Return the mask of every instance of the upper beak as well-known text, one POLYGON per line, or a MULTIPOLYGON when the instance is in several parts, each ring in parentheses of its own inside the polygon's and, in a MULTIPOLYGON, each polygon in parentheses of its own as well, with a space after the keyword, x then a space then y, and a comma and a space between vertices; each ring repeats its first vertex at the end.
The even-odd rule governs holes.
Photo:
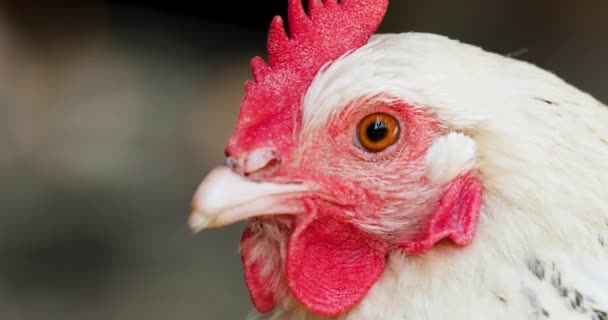
POLYGON ((192 208, 188 221, 189 228, 195 233, 207 228, 215 228, 225 226, 254 216, 281 214, 299 214, 305 212, 302 202, 297 199, 299 195, 311 191, 309 187, 303 184, 282 184, 266 182, 258 182, 252 181, 236 173, 226 166, 220 166, 210 172, 197 189, 192 200, 192 208))

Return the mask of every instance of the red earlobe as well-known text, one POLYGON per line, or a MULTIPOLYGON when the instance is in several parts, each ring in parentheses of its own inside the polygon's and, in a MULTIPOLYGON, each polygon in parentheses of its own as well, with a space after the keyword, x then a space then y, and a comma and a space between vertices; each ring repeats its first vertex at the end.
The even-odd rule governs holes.
POLYGON ((453 181, 440 200, 439 205, 434 212, 428 225, 420 235, 413 239, 401 244, 401 248, 408 254, 416 254, 423 253, 431 249, 433 245, 444 238, 448 238, 457 244, 463 246, 468 244, 473 240, 479 217, 481 205, 482 187, 478 177, 471 173, 466 175, 460 176, 453 181))

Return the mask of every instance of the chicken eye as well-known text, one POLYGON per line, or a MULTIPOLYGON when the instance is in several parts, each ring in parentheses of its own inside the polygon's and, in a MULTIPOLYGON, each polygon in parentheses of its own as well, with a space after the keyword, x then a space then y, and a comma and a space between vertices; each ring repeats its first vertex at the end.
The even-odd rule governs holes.
POLYGON ((379 152, 394 144, 399 139, 399 130, 400 130, 398 122, 394 117, 385 113, 373 113, 362 119, 358 125, 357 132, 357 140, 362 147, 369 152, 379 152))

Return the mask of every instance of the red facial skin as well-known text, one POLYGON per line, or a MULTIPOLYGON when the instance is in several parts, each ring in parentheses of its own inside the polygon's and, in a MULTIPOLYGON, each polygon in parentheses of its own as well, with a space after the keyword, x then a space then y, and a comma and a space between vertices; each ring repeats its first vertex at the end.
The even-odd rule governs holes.
POLYGON ((259 148, 272 148, 277 156, 278 169, 262 179, 277 182, 308 182, 322 189, 315 194, 303 195, 300 199, 307 209, 304 215, 251 221, 243 235, 241 252, 247 284, 255 307, 262 313, 270 312, 289 292, 305 307, 321 315, 332 316, 346 311, 362 299, 384 270, 386 257, 391 250, 403 250, 409 254, 420 254, 430 249, 436 241, 448 237, 461 246, 471 241, 478 216, 481 190, 473 172, 458 178, 437 193, 437 186, 429 186, 424 176, 423 156, 432 142, 443 131, 432 116, 403 102, 387 105, 374 100, 348 105, 324 127, 304 137, 302 133, 302 97, 320 68, 348 52, 364 45, 380 24, 388 5, 388 0, 316 0, 309 0, 309 16, 305 14, 299 0, 289 0, 290 39, 286 35, 281 17, 273 19, 268 38, 268 65, 260 58, 253 58, 251 65, 255 81, 247 83, 236 128, 225 150, 237 167, 243 168, 249 154, 259 148), (357 122, 367 114, 381 110, 388 112, 397 118, 401 125, 401 137, 396 144, 379 153, 371 154, 359 148, 354 139, 357 122))
MULTIPOLYGON (((458 177, 448 186, 429 186, 424 175, 424 155, 435 138, 442 134, 442 129, 430 114, 401 102, 389 105, 373 100, 347 106, 325 126, 305 139, 312 139, 314 150, 293 149, 292 161, 285 163, 273 179, 277 181, 298 181, 313 182, 322 189, 319 193, 301 197, 307 208, 306 214, 295 217, 291 223, 283 226, 283 236, 287 237, 286 248, 279 248, 285 241, 274 241, 276 252, 285 251, 284 257, 274 253, 275 261, 260 259, 251 264, 252 237, 264 238, 264 234, 256 234, 252 228, 247 229, 243 238, 244 248, 242 252, 246 278, 254 304, 260 312, 270 312, 287 290, 305 307, 316 313, 327 316, 334 316, 346 311, 362 299, 384 270, 386 258, 391 250, 402 250, 408 254, 421 254, 429 250, 440 240, 447 238, 460 245, 466 245, 472 241, 479 214, 481 189, 478 179, 473 172, 458 177), (379 153, 369 153, 357 145, 355 136, 357 123, 367 115, 376 112, 385 112, 395 117, 400 122, 400 137, 396 143, 379 153), (387 217, 404 219, 403 229, 384 225, 387 217), (275 271, 264 275, 259 272, 262 264, 275 271), (404 199, 404 191, 409 191, 410 196, 420 194, 420 198, 404 199), (362 225, 376 227, 382 232, 371 231, 362 225), (281 283, 276 286, 268 286, 268 283, 281 283)), ((253 222, 273 224, 272 219, 253 222)))

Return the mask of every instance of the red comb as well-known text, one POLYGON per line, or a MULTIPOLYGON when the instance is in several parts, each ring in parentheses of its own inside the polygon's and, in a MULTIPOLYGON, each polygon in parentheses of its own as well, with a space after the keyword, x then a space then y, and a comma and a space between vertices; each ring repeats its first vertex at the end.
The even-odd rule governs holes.
POLYGON ((386 10, 388 0, 370 0, 364 1, 343 0, 340 4, 335 0, 327 0, 323 3, 319 0, 310 0, 309 5, 309 13, 307 17, 300 0, 288 0, 288 14, 290 38, 286 35, 282 17, 276 16, 273 20, 270 28, 268 41, 269 61, 269 69, 261 59, 254 59, 252 64, 253 72, 257 81, 276 69, 289 69, 300 75, 304 79, 315 73, 325 63, 336 58, 350 50, 361 46, 367 42, 369 38, 375 31, 382 19, 386 10))
POLYGON ((256 57, 250 62, 255 81, 247 81, 236 129, 227 148, 227 153, 233 154, 246 153, 260 146, 273 146, 282 157, 286 157, 291 146, 296 142, 292 136, 294 124, 298 122, 302 96, 315 75, 323 65, 366 43, 382 21, 388 5, 388 0, 343 0, 339 2, 335 0, 309 0, 309 15, 305 13, 301 0, 288 0, 289 37, 286 33, 282 18, 277 15, 272 21, 268 36, 268 65, 261 57, 256 57))

